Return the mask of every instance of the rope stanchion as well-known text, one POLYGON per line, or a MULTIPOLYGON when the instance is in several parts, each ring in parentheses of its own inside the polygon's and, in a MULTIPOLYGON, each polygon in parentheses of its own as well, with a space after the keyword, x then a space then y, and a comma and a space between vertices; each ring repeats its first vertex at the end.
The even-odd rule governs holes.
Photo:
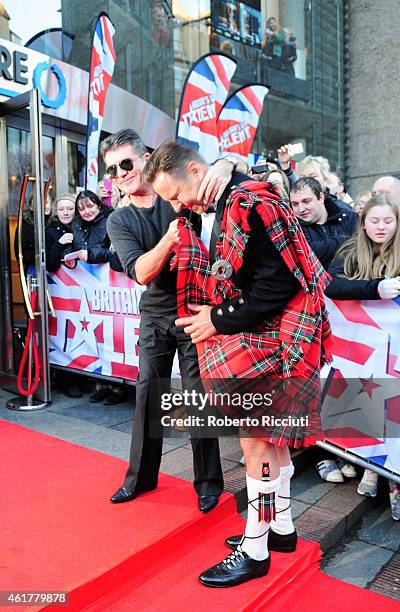
MULTIPOLYGON (((25 397, 32 397, 39 385, 40 377, 40 364, 37 340, 35 330, 36 319, 29 319, 25 344, 18 372, 17 380, 18 392, 25 397), (27 388, 23 388, 23 375, 26 363, 28 364, 27 381, 27 388), (32 366, 34 366, 34 378, 32 384, 32 366)), ((35 311, 37 299, 37 294, 35 290, 31 295, 31 301, 32 311, 35 311)))
MULTIPOLYGON (((18 371, 17 380, 17 386, 20 396, 8 400, 6 405, 8 409, 21 411, 32 411, 47 408, 48 402, 33 403, 33 396, 39 387, 40 379, 40 360, 36 329, 37 316, 41 314, 36 312, 36 308, 38 299, 36 279, 32 277, 28 274, 26 279, 24 264, 22 246, 22 232, 23 214, 28 182, 34 182, 35 178, 25 175, 21 190, 19 205, 17 234, 18 238, 18 260, 21 283, 26 310, 28 314, 28 323, 27 332, 24 349, 18 371), (23 383, 23 379, 24 371, 27 366, 27 385, 25 389, 23 383)), ((47 198, 48 189, 49 185, 45 185, 45 193, 47 198)))

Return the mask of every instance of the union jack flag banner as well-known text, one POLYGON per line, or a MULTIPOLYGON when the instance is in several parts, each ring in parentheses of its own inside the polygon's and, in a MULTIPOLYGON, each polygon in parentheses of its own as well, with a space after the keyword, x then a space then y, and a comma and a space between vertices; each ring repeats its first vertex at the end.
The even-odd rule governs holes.
POLYGON ((325 298, 334 339, 332 352, 334 357, 333 362, 322 369, 321 376, 326 379, 322 409, 323 426, 327 441, 356 455, 374 464, 400 475, 400 300, 336 301, 325 298))
POLYGON ((75 270, 61 266, 55 274, 48 274, 48 286, 57 318, 49 316, 50 356, 50 363, 101 375, 135 381, 138 373, 138 348, 137 344, 140 318, 138 304, 144 288, 123 274, 111 270, 108 264, 87 264, 79 261, 75 270))
POLYGON ((241 88, 228 98, 224 105, 218 118, 217 127, 221 153, 233 153, 239 156, 247 162, 254 139, 258 125, 260 116, 262 112, 264 99, 268 92, 268 88, 262 85, 253 84, 241 88))
POLYGON ((98 146, 102 127, 107 91, 112 79, 116 57, 113 41, 115 30, 111 21, 106 13, 100 13, 96 26, 93 39, 92 53, 89 83, 88 106, 87 139, 86 188, 96 192, 98 180, 98 146))
POLYGON ((182 94, 178 118, 176 136, 177 140, 198 151, 208 164, 216 160, 219 155, 219 144, 217 126, 217 120, 228 94, 231 79, 236 68, 236 61, 222 53, 203 55, 193 66, 186 79, 182 94))

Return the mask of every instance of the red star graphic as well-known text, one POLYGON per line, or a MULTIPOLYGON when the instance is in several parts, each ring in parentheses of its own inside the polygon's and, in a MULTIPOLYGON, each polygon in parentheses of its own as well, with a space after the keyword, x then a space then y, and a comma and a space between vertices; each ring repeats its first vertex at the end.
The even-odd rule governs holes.
POLYGON ((379 388, 381 385, 378 384, 373 382, 373 374, 369 379, 359 378, 359 379, 363 386, 363 389, 359 392, 361 393, 365 392, 368 394, 369 398, 372 398, 372 394, 375 388, 379 388))
POLYGON ((85 318, 82 322, 81 320, 80 322, 82 326, 81 331, 86 330, 84 331, 88 331, 88 329, 89 321, 86 321, 85 318))

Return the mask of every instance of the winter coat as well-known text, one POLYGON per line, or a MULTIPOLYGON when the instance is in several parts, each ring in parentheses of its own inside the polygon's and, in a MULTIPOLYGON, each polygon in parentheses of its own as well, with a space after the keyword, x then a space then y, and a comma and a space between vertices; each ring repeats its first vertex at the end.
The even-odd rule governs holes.
POLYGON ((63 223, 61 223, 57 218, 46 227, 46 269, 50 272, 56 272, 60 266, 66 249, 71 250, 71 244, 60 244, 59 239, 66 233, 71 233, 71 228, 63 223))
POLYGON ((80 216, 76 216, 71 223, 71 230, 74 236, 72 247, 73 251, 84 249, 88 252, 87 263, 104 263, 110 261, 110 240, 107 233, 106 226, 108 217, 113 211, 108 207, 104 207, 100 211, 96 218, 89 222, 84 221, 80 216))
POLYGON ((328 194, 325 198, 325 205, 328 215, 327 220, 322 224, 312 223, 298 219, 301 225, 307 240, 314 252, 326 270, 334 258, 340 246, 357 231, 359 218, 357 214, 351 211, 344 210, 338 206, 336 199, 328 194))
POLYGON ((339 257, 334 259, 329 267, 328 272, 333 276, 330 285, 326 288, 325 293, 330 299, 345 300, 375 300, 380 299, 378 292, 378 285, 382 278, 367 280, 352 280, 344 277, 344 263, 343 258, 339 257))

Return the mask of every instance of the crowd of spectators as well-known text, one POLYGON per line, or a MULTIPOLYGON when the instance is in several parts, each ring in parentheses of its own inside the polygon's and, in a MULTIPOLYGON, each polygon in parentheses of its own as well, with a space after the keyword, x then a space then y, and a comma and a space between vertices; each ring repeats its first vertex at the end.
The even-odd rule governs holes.
MULTIPOLYGON (((285 193, 289 183, 289 201, 309 243, 332 279, 326 291, 328 297, 339 300, 386 300, 396 298, 400 295, 400 180, 391 176, 379 177, 369 190, 362 191, 353 199, 346 189, 338 174, 332 171, 328 160, 324 157, 307 155, 294 169, 290 153, 290 145, 284 145, 278 149, 277 164, 260 162, 253 170, 252 174, 255 179, 274 181, 285 193), (288 181, 284 183, 281 177, 282 172, 288 181)), ((315 466, 322 480, 338 483, 357 475, 355 467, 347 461, 335 459, 326 452, 315 466)), ((377 496, 378 475, 371 470, 365 469, 357 490, 359 494, 372 497, 377 496)), ((392 518, 400 521, 400 493, 395 481, 389 481, 389 490, 392 518)))

